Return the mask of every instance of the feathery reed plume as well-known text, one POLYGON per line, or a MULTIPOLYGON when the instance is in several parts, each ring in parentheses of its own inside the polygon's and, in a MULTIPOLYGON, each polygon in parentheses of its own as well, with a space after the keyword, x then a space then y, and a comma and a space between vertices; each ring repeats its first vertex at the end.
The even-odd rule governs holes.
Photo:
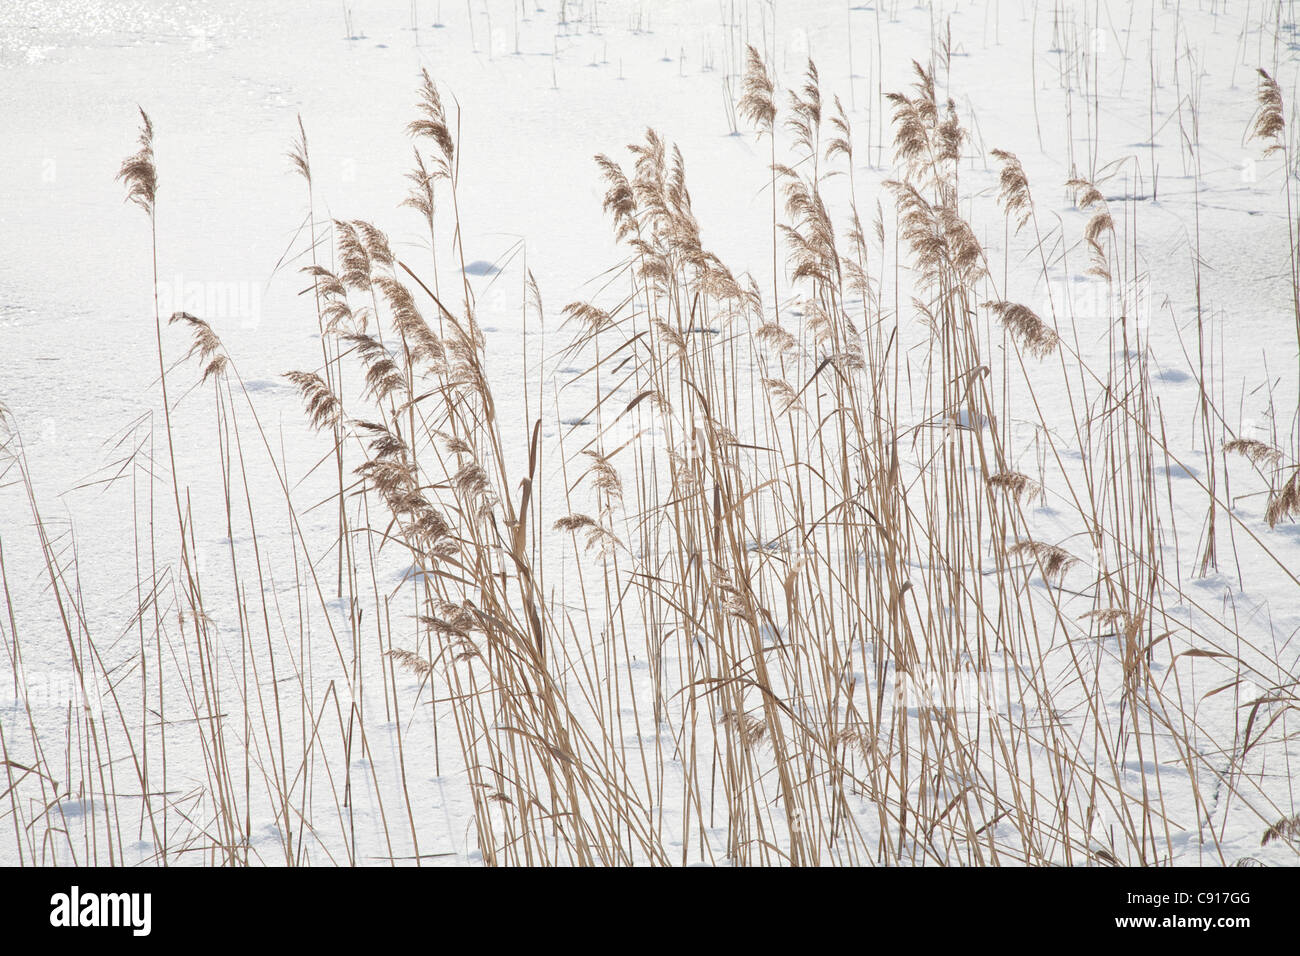
POLYGON ((992 155, 1001 162, 999 201, 1007 215, 1015 218, 1017 232, 1027 223, 1032 214, 1032 201, 1027 177, 1019 160, 1013 153, 994 148, 992 155))
POLYGON ((1267 828, 1262 837, 1261 846, 1265 846, 1276 840, 1300 840, 1300 814, 1279 820, 1267 828))
POLYGON ((797 341, 792 334, 776 323, 771 322, 762 324, 755 332, 755 339, 763 346, 779 354, 795 350, 797 346, 797 341))
POLYGON ((291 164, 301 177, 305 180, 309 187, 312 185, 312 179, 307 140, 305 129, 300 113, 297 117, 298 137, 292 141, 290 149, 286 155, 291 164))
POLYGON ((838 745, 856 750, 864 762, 870 763, 872 759, 872 753, 877 739, 870 729, 866 727, 860 726, 858 727, 844 727, 836 731, 833 738, 838 745))
POLYGON ((1015 543, 1006 550, 1010 557, 1028 557, 1038 562, 1042 570, 1044 581, 1050 585, 1054 583, 1059 585, 1065 575, 1079 560, 1061 547, 1031 540, 1024 540, 1015 543))
POLYGON ((624 241, 638 232, 637 213, 637 203, 633 187, 623 170, 617 163, 604 154, 597 154, 595 160, 607 185, 607 190, 603 200, 603 210, 613 216, 617 241, 624 241))
POLYGON ((1264 69, 1260 68, 1256 70, 1259 78, 1257 93, 1257 111, 1251 130, 1251 137, 1269 142, 1264 155, 1269 155, 1285 148, 1284 134, 1285 126, 1283 101, 1279 85, 1264 69))
POLYGON ((825 150, 825 158, 829 161, 837 155, 843 155, 851 169, 853 156, 851 129, 847 115, 837 94, 833 97, 834 111, 830 118, 830 123, 836 133, 827 144, 825 150))
POLYGON ((1126 609, 1117 607, 1108 607, 1092 610, 1080 615, 1081 619, 1096 621, 1106 626, 1121 626, 1127 629, 1133 616, 1126 609))
POLYGON ((743 80, 744 93, 738 104, 739 112, 762 131, 771 133, 774 128, 776 109, 774 98, 774 84, 758 51, 751 45, 747 47, 746 68, 743 80))
POLYGON ((899 210, 900 232, 911 248, 923 280, 929 285, 937 285, 944 265, 951 268, 965 285, 973 285, 985 272, 983 250, 970 227, 960 215, 953 204, 956 200, 950 195, 936 208, 909 182, 887 181, 884 185, 895 194, 899 210))
POLYGON ((780 171, 785 178, 786 211, 795 222, 794 226, 780 224, 780 230, 789 245, 789 261, 792 266, 791 281, 809 279, 825 283, 830 281, 839 274, 839 258, 835 246, 834 231, 829 214, 817 189, 812 187, 788 167, 781 167, 780 171))
POLYGON ((570 533, 594 526, 597 522, 589 516, 580 514, 571 514, 557 519, 553 526, 555 530, 570 533))
POLYGON ((948 99, 945 105, 944 116, 937 129, 938 144, 937 157, 939 161, 947 161, 955 164, 961 159, 962 149, 966 139, 966 134, 960 123, 955 103, 952 99, 948 99))
POLYGON ((684 336, 677 330, 663 320, 655 319, 651 324, 658 334, 660 340, 669 348, 676 351, 680 357, 685 357, 687 353, 687 344, 684 336))
POLYGON ((867 367, 866 359, 860 347, 855 345, 851 345, 843 350, 831 354, 828 358, 833 367, 844 373, 860 371, 865 371, 867 367))
POLYGON ((482 632, 484 627, 479 614, 472 602, 467 601, 460 603, 439 598, 433 601, 435 616, 423 618, 425 624, 436 629, 460 635, 467 635, 473 632, 482 632))
POLYGON ((1101 243, 1101 236, 1108 232, 1113 233, 1114 223, 1103 195, 1091 181, 1081 178, 1073 178, 1067 181, 1066 185, 1074 190, 1076 205, 1085 210, 1098 207, 1085 225, 1084 238, 1089 245, 1091 254, 1091 264, 1086 273, 1108 280, 1112 277, 1105 250, 1101 243))
POLYGON ((433 671, 432 663, 415 653, 404 649, 392 649, 386 653, 386 656, 405 669, 421 677, 426 677, 433 671))
POLYGON ((303 371, 290 371, 283 374, 298 389, 304 401, 309 421, 314 428, 321 430, 332 427, 340 421, 341 407, 337 398, 322 379, 316 373, 303 371))
POLYGON ((436 210, 434 187, 434 177, 428 170, 418 149, 412 149, 416 168, 405 175, 412 184, 411 189, 406 198, 402 199, 401 206, 417 210, 426 219, 426 223, 432 220, 436 210))
POLYGON ((408 287, 391 276, 380 275, 374 277, 373 283, 383 295, 389 307, 392 323, 399 333, 412 361, 425 361, 436 373, 445 369, 446 350, 444 344, 433 332, 420 312, 408 287))
POLYGON ((638 203, 647 209, 658 225, 665 225, 659 221, 671 218, 665 196, 667 171, 666 145, 654 128, 647 128, 644 135, 646 142, 629 144, 628 149, 635 156, 632 181, 634 194, 638 203))
POLYGON ((1075 191, 1075 202, 1081 209, 1087 209, 1095 205, 1105 206, 1104 196, 1091 181, 1080 178, 1067 179, 1066 185, 1075 191))
POLYGON ((851 226, 847 235, 855 254, 844 259, 845 283, 848 290, 864 299, 868 308, 868 314, 879 307, 879 294, 876 282, 866 269, 869 258, 866 236, 855 205, 852 211, 851 226))
POLYGON ((317 288, 322 296, 334 296, 346 298, 346 289, 336 275, 327 268, 317 265, 303 266, 300 270, 314 277, 317 283, 317 288))
POLYGON ((786 122, 786 128, 793 133, 796 144, 806 150, 811 157, 816 158, 820 125, 822 120, 822 101, 818 71, 814 62, 810 59, 807 64, 803 88, 799 90, 791 90, 789 94, 791 115, 786 122))
POLYGON ((433 156, 434 169, 432 174, 436 177, 452 179, 455 166, 455 148, 441 99, 435 84, 426 68, 422 73, 422 83, 418 108, 422 116, 408 124, 408 132, 413 136, 431 139, 438 148, 438 153, 433 156))
POLYGON ((594 551, 601 555, 611 553, 616 547, 625 547, 614 533, 589 516, 575 513, 564 516, 556 520, 553 525, 554 530, 574 534, 581 531, 585 534, 584 550, 590 552, 594 551))
POLYGON ((139 108, 141 119, 141 128, 138 140, 141 149, 122 162, 117 178, 127 186, 126 200, 140 206, 152 219, 154 215, 157 186, 157 175, 154 157, 153 142, 154 130, 150 119, 143 109, 139 108))
POLYGON ((958 211, 955 202, 949 201, 938 207, 939 220, 945 239, 944 245, 949 263, 966 285, 972 285, 982 277, 985 271, 983 250, 970 226, 958 211))
POLYGON ((609 313, 589 303, 581 302, 572 302, 562 308, 562 313, 579 322, 585 327, 588 334, 596 334, 608 328, 613 324, 613 320, 609 313))
POLYGON ((351 343, 361 357, 365 368, 365 380, 368 394, 381 402, 404 389, 407 383, 406 376, 393 360, 390 354, 381 342, 366 334, 360 333, 342 336, 344 340, 351 343))
POLYGON ((401 437, 392 433, 386 426, 376 423, 359 420, 354 420, 353 424, 360 431, 372 436, 368 445, 374 459, 393 458, 404 462, 409 452, 409 446, 401 437))
POLYGON ((621 478, 610 460, 612 454, 604 455, 594 450, 588 449, 581 452, 593 462, 583 476, 590 479, 591 484, 602 497, 601 515, 605 516, 621 505, 623 498, 623 486, 621 478))
POLYGON ((997 315, 1019 345, 1033 356, 1041 358, 1051 354, 1058 345, 1058 336, 1033 310, 1021 304, 1004 301, 990 301, 984 303, 984 307, 989 309, 997 315))
POLYGON ((1225 443, 1223 447, 1225 452, 1236 454, 1245 458, 1253 464, 1262 467, 1269 467, 1279 464, 1284 457, 1282 451, 1264 442, 1255 439, 1245 438, 1236 438, 1225 443))
POLYGON ((464 499, 475 506, 474 510, 477 515, 485 515, 490 512, 496 501, 488 474, 484 468, 476 462, 471 461, 462 466, 450 479, 451 484, 455 491, 464 499))
POLYGON ((1022 473, 1013 471, 1003 471, 989 476, 988 483, 993 487, 1003 491, 1017 501, 1027 497, 1033 497, 1040 489, 1039 484, 1028 476, 1022 473))
POLYGON ((1274 528, 1282 520, 1300 515, 1300 468, 1297 468, 1286 482, 1275 492, 1271 496, 1266 507, 1265 518, 1270 528, 1274 528))
POLYGON ((720 719, 721 726, 737 735, 742 744, 748 748, 756 747, 762 742, 767 732, 767 725, 764 719, 745 713, 729 710, 723 710, 720 719))
POLYGON ((895 144, 895 155, 905 166, 914 171, 919 170, 932 162, 932 133, 937 121, 937 109, 932 76, 914 59, 913 68, 918 78, 913 85, 918 94, 914 98, 898 92, 887 93, 886 97, 894 106, 895 144))
POLYGON ((314 265, 303 267, 302 271, 312 275, 317 283, 317 289, 324 303, 320 311, 324 332, 335 333, 343 329, 353 331, 364 332, 367 325, 368 310, 354 311, 348 301, 347 290, 342 281, 337 275, 322 266, 314 265))
POLYGON ((434 429, 430 433, 440 440, 448 453, 457 455, 472 454, 474 449, 464 440, 446 433, 440 430, 434 429))
POLYGON ((391 267, 394 260, 386 235, 372 224, 361 220, 354 220, 350 223, 354 228, 372 266, 377 263, 382 266, 391 267))
POLYGON ((941 110, 936 98, 933 75, 918 62, 913 60, 913 70, 917 77, 912 86, 916 93, 910 97, 903 93, 891 92, 885 96, 894 105, 895 153, 908 176, 933 185, 946 194, 954 190, 947 173, 960 159, 965 137, 953 100, 949 99, 941 110))
POLYGON ((777 406, 777 415, 783 415, 793 411, 800 411, 804 410, 798 399, 798 395, 792 386, 787 382, 781 379, 766 377, 761 380, 774 405, 777 406))
POLYGON ((169 320, 169 325, 181 322, 188 325, 193 335, 193 342, 187 358, 197 355, 204 368, 201 381, 206 382, 210 377, 218 375, 226 369, 229 361, 228 356, 224 353, 222 343, 208 322, 184 311, 174 313, 169 320))
POLYGON ((361 292, 369 291, 371 286, 371 262, 370 257, 355 225, 341 220, 333 220, 337 238, 337 253, 341 268, 337 276, 345 286, 361 292))

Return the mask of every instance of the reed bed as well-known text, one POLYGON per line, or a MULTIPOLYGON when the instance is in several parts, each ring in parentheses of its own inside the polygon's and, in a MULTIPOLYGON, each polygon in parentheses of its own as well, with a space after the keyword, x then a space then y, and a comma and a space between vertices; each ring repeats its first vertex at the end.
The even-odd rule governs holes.
MULTIPOLYGON (((17 863, 363 864, 477 860, 487 864, 1161 865, 1194 847, 1200 863, 1250 862, 1224 845, 1229 810, 1254 822, 1263 844, 1297 848, 1295 808, 1271 781, 1292 772, 1296 676, 1273 647, 1254 644, 1231 606, 1214 606, 1180 568, 1171 469, 1184 468, 1153 387, 1133 197, 1106 198, 1095 154, 1068 183, 1032 184, 1012 150, 994 149, 1000 222, 972 222, 961 172, 972 147, 940 55, 882 101, 892 112, 893 177, 873 196, 857 183, 857 133, 810 61, 794 89, 780 91, 763 54, 750 46, 733 113, 769 142, 772 273, 736 274, 704 245, 682 153, 655 131, 595 159, 610 227, 623 252, 593 296, 549 312, 530 272, 519 290, 525 372, 506 414, 464 259, 457 108, 428 73, 416 92, 409 208, 433 255, 409 260, 368 220, 318 220, 307 132, 300 120, 289 155, 303 185, 309 224, 303 315, 320 333, 319 365, 285 372, 320 449, 315 467, 295 475, 213 326, 198 314, 155 315, 162 444, 130 442, 119 477, 134 493, 134 615, 123 634, 100 632, 78 586, 77 550, 35 500, 16 423, 6 419, 5 476, 27 501, 50 607, 64 634, 77 700, 52 724, 31 705, 1 726, 5 818, 17 863), (1089 361, 1070 302, 1027 305, 1062 273, 1088 275, 1105 287, 1106 366, 1089 361), (176 464, 176 392, 205 408, 216 500, 198 500, 176 464), (1034 200, 1034 189, 1069 190, 1078 215, 1048 230, 1034 200), (592 398, 582 421, 558 428, 561 360, 580 370, 563 388, 592 398)), ((1207 512, 1193 576, 1209 575, 1246 538, 1297 588, 1300 583, 1269 546, 1269 529, 1300 515, 1300 472, 1290 444, 1228 435, 1213 377, 1213 325, 1198 317, 1198 401, 1205 468, 1194 484, 1207 512), (1241 516, 1224 498, 1230 461, 1267 487, 1266 527, 1241 516)), ((142 113, 140 150, 120 170, 128 195, 152 223, 160 194, 149 118, 142 113)), ((1280 89, 1262 70, 1254 134, 1271 154, 1289 149, 1280 89)), ((8 615, 0 625, 19 700, 28 696, 23 633, 0 548, 8 615)))

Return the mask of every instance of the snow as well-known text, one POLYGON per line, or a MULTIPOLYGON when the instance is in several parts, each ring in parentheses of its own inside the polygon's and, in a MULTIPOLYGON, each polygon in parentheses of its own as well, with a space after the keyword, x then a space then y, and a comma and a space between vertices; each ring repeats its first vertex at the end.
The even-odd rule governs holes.
MULTIPOLYGON (((157 130, 159 290, 164 315, 181 308, 209 319, 236 364, 313 543, 322 580, 333 574, 331 488, 326 445, 305 427, 299 397, 281 373, 320 366, 320 341, 309 293, 305 189, 284 158, 301 116, 310 144, 318 220, 363 218, 386 230, 397 256, 427 271, 430 243, 416 212, 403 208, 420 69, 427 69, 456 107, 465 279, 473 290, 509 459, 526 462, 530 429, 521 383, 545 382, 541 435, 553 470, 544 477, 552 517, 565 512, 559 441, 571 455, 593 436, 596 386, 559 310, 578 298, 612 304, 607 272, 627 255, 614 242, 593 155, 618 157, 651 126, 681 149, 704 242, 737 274, 752 272, 772 307, 769 145, 730 117, 725 87, 746 41, 769 56, 783 97, 815 59, 827 99, 838 93, 855 128, 854 190, 866 220, 880 199, 893 237, 891 106, 879 93, 906 89, 946 35, 953 54, 939 81, 971 135, 961 165, 963 205, 1007 298, 1075 319, 1067 344, 1098 369, 1115 349, 1106 320, 1123 291, 1086 275, 1085 220, 1064 183, 1074 174, 1100 180, 1122 239, 1137 235, 1141 312, 1131 319, 1147 342, 1171 463, 1158 465, 1155 488, 1174 518, 1160 547, 1177 585, 1166 614, 1218 640, 1275 680, 1251 733, 1266 733, 1243 757, 1250 692, 1211 693, 1234 678, 1222 659, 1191 656, 1152 664, 1194 718, 1200 770, 1124 752, 1124 785, 1136 794, 1157 774, 1173 832, 1160 834, 1158 863, 1296 862, 1285 840, 1259 846, 1265 827, 1296 812, 1291 771, 1300 614, 1300 524, 1264 524, 1267 483, 1241 459, 1217 479, 1240 522, 1221 516, 1219 569, 1198 576, 1207 477, 1199 412, 1194 261, 1198 241, 1216 403, 1231 434, 1288 445, 1299 400, 1284 161, 1248 139, 1259 65, 1278 79, 1288 106, 1296 101, 1297 25, 1238 4, 863 3, 598 0, 560 5, 554 1, 209 3, 12 1, 0 8, 0 163, 7 175, 0 215, 0 399, 21 439, 37 502, 80 594, 96 641, 111 662, 129 661, 137 646, 138 518, 148 480, 120 465, 129 449, 148 447, 163 461, 148 225, 115 179, 145 109, 157 130), (1003 228, 993 147, 1015 152, 1025 167, 1047 242, 1052 281, 1045 284, 1032 237, 1003 228), (1075 89, 1062 43, 1088 49, 1095 88, 1075 89), (546 309, 544 327, 522 327, 526 274, 535 276, 546 309)), ((292 843, 305 862, 412 863, 423 863, 480 864, 471 784, 455 763, 456 729, 444 716, 435 743, 427 682, 399 669, 397 712, 374 648, 356 696, 365 712, 365 745, 306 765, 294 793, 317 817, 292 816, 292 843), (350 781, 349 812, 338 812, 344 768, 350 781)), ((9 622, 0 670, 0 728, 12 747, 26 748, 29 706, 52 768, 64 769, 67 702, 80 698, 23 489, 11 468, 0 491, 0 542, 23 645, 26 692, 13 679, 9 622)), ((334 699, 352 663, 343 601, 303 610, 294 578, 307 568, 260 437, 244 434, 263 550, 276 559, 266 612, 291 637, 269 657, 313 665, 314 682, 284 715, 296 735, 305 719, 341 735, 334 699)), ((1018 468, 1047 486, 1027 510, 1035 536, 1087 555, 1090 542, 1061 480, 1090 454, 1073 443, 1070 392, 1055 359, 1025 366, 1042 409, 1019 403, 1007 413, 1018 468), (1061 436, 1060 463, 1046 449, 1046 430, 1061 436)), ((252 536, 226 528, 210 386, 200 386, 181 331, 166 331, 178 470, 195 504, 198 569, 219 573, 252 536)), ((156 862, 160 846, 140 822, 139 787, 118 750, 116 794, 43 796, 70 836, 39 861, 156 862), (118 859, 88 835, 103 830, 113 802, 127 840, 118 859)), ((671 861, 725 862, 728 829, 691 830, 673 734, 646 726, 650 663, 628 662, 641 717, 624 707, 624 742, 664 759, 655 816, 671 861)), ((212 852, 184 852, 217 814, 198 726, 220 722, 188 710, 177 689, 167 707, 174 862, 211 862, 212 852)), ((275 756, 253 748, 250 851, 255 862, 285 863, 286 829, 272 798, 275 756)), ((1057 683, 1063 713, 1082 707, 1065 662, 1072 637, 1052 627, 1040 635, 1042 659, 993 664, 994 700, 1015 720, 1023 703, 997 694, 1017 667, 1057 683)), ((1102 696, 1119 714, 1124 652, 1115 632, 1090 647, 1102 696)), ((419 573, 386 557, 375 591, 396 593, 419 573)), ((1063 600, 1079 593, 1103 558, 1094 554, 1065 574, 1063 600)), ((558 601, 579 614, 584 602, 575 577, 557 573, 558 601)), ((881 823, 869 800, 855 794, 850 807, 868 835, 881 823)), ((850 185, 842 176, 827 185, 841 229, 850 185)), ((461 262, 439 251, 441 283, 460 283, 461 262)), ((978 412, 959 410, 949 423, 987 432, 978 412)), ((556 541, 548 565, 575 563, 570 543, 556 541)), ((0 838, 0 864, 25 860, 9 836, 0 838)), ((160 524, 170 509, 167 477, 156 483, 160 524)), ((241 671, 238 645, 218 650, 233 676, 241 671)), ((178 644, 170 652, 178 673, 196 668, 178 644)), ((989 353, 1021 374, 994 334, 989 353)), ((876 677, 853 658, 859 690, 876 677)), ((226 718, 226 732, 244 741, 243 720, 226 718)), ((904 408, 908 427, 939 423, 904 408)), ((1001 841, 1016 828, 1005 817, 992 827, 1001 841)), ((1085 597, 1069 605, 1074 619, 1094 607, 1085 597)), ((909 312, 907 343, 925 341, 909 312)), ((66 779, 78 778, 75 741, 66 779)), ((1029 585, 1053 599, 1037 572, 1029 585)), ((940 804, 957 792, 940 780, 940 804)))

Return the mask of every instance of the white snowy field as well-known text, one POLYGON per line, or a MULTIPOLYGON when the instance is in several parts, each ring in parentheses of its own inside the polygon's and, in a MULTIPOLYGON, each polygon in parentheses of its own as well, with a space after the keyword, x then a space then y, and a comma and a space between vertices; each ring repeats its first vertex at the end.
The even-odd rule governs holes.
POLYGON ((1300 200, 1294 115, 1300 28, 1288 3, 784 2, 111 2, 13 1, 0 8, 3 195, 0 236, 0 475, 0 864, 466 864, 470 863, 1295 865, 1300 841, 1295 785, 1300 613, 1300 200), (138 149, 146 112, 157 195, 129 204, 121 164, 138 149), (432 222, 409 201, 417 161, 434 175, 432 222), (421 101, 425 70, 441 99, 421 101))

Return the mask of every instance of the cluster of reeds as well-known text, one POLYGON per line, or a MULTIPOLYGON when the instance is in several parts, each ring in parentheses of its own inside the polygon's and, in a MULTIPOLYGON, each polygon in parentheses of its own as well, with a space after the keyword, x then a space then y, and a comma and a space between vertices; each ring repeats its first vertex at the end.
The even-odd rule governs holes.
MULTIPOLYGON (((1136 234, 1115 230, 1126 214, 1082 174, 1067 183, 1086 216, 1074 243, 1084 272, 1107 288, 1108 367, 1088 364, 1068 302, 1031 309, 1027 281, 1052 278, 1028 177, 1014 154, 996 150, 1005 236, 1042 264, 1038 277, 1001 279, 966 210, 959 166, 970 145, 955 102, 938 96, 934 66, 916 65, 912 88, 892 95, 895 167, 867 228, 859 212, 851 121, 810 62, 798 87, 781 96, 761 54, 750 48, 738 111, 771 141, 772 285, 733 271, 704 245, 680 151, 649 129, 625 160, 598 155, 606 213, 627 255, 600 297, 561 310, 593 404, 585 419, 545 441, 542 356, 523 385, 524 422, 504 416, 464 260, 458 124, 428 73, 419 90, 410 196, 432 250, 428 261, 404 261, 381 229, 362 219, 317 224, 307 137, 301 123, 289 157, 307 187, 311 293, 321 364, 285 373, 325 451, 309 475, 288 475, 232 358, 201 315, 155 316, 167 460, 139 446, 126 471, 142 488, 134 550, 139 593, 129 649, 94 632, 66 552, 48 537, 15 438, 6 445, 8 466, 24 483, 85 706, 69 711, 55 748, 29 707, 26 734, 0 726, 18 862, 116 862, 147 833, 153 862, 365 862, 377 845, 385 862, 434 856, 414 781, 456 779, 468 790, 475 848, 487 864, 780 863, 1161 864, 1190 829, 1206 861, 1227 862, 1212 793, 1224 790, 1276 840, 1294 842, 1293 809, 1273 803, 1250 757, 1295 704, 1294 691, 1223 612, 1201 605, 1167 562, 1174 501, 1158 476, 1181 464, 1167 444, 1137 313, 1136 234), (177 468, 164 335, 169 323, 189 333, 192 378, 210 392, 225 555, 209 559, 196 503, 177 468), (1192 665, 1220 667, 1234 696, 1250 681, 1272 690, 1238 703, 1250 719, 1228 739, 1199 713, 1192 665), (1074 541, 1042 539, 1035 502, 1050 498, 1077 529, 1074 541), (1036 478, 1025 472, 1024 416, 1044 449, 1036 478), (155 469, 167 470, 167 523, 154 520, 155 469), (1169 775, 1185 782, 1191 813, 1166 801, 1169 775), (68 823, 69 796, 92 808, 88 822, 68 823), (324 492, 318 503, 301 501, 300 481, 324 492), (257 838, 271 825, 276 860, 257 838), (251 481, 254 456, 272 480, 251 481)), ((141 150, 122 167, 129 194, 153 219, 158 179, 145 117, 141 150)), ((1199 570, 1214 566, 1215 516, 1254 536, 1208 477, 1201 485, 1210 514, 1199 570)), ((1236 439, 1220 449, 1272 470, 1285 456, 1267 443, 1236 439)), ((1300 511, 1300 481, 1294 474, 1272 493, 1268 524, 1300 511)), ((546 318, 530 273, 521 294, 524 324, 546 318)), ((22 674, 23 640, 11 613, 4 642, 16 675, 22 674)))

